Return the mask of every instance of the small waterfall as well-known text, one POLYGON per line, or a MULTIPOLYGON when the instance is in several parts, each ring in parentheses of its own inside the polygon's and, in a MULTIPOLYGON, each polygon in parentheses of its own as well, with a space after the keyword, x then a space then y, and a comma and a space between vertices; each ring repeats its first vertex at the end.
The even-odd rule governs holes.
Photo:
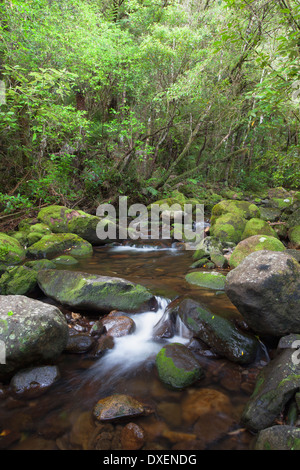
POLYGON ((179 248, 173 247, 165 247, 154 245, 140 245, 142 246, 136 245, 123 245, 119 246, 115 246, 110 249, 110 251, 119 252, 128 252, 128 251, 145 253, 147 252, 158 251, 177 252, 179 248))
POLYGON ((105 378, 105 383, 112 383, 116 380, 120 379, 120 377, 136 371, 142 366, 146 366, 153 363, 157 354, 166 342, 177 342, 186 343, 190 339, 186 335, 185 327, 180 320, 176 328, 176 332, 174 337, 158 341, 153 338, 153 330, 155 326, 163 317, 170 300, 164 298, 156 297, 158 304, 158 308, 156 312, 151 311, 129 315, 134 321, 136 325, 135 333, 114 339, 114 348, 106 353, 90 368, 88 372, 89 378, 93 377, 97 380, 100 376, 105 378))

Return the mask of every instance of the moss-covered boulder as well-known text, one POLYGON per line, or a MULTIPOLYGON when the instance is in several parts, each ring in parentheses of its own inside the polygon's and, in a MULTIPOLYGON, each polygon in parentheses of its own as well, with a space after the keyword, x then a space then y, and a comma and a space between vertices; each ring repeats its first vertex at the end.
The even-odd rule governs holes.
POLYGON ((56 268, 56 264, 52 261, 47 259, 38 259, 40 260, 27 261, 24 265, 24 266, 36 271, 38 271, 46 269, 54 269, 56 268))
POLYGON ((88 242, 80 237, 74 234, 64 233, 52 233, 52 234, 43 236, 40 240, 29 247, 27 251, 27 256, 37 258, 51 258, 63 253, 67 251, 69 255, 76 257, 84 256, 88 256, 92 254, 93 250, 92 245, 88 242))
POLYGON ((289 239, 293 245, 297 248, 300 248, 300 225, 296 225, 298 226, 293 227, 288 231, 288 235, 289 239))
POLYGON ((156 357, 156 367, 161 381, 168 386, 175 389, 182 389, 194 383, 204 376, 202 368, 193 353, 185 346, 179 343, 169 343, 160 350, 156 357))
POLYGON ((290 228, 300 225, 300 208, 299 208, 294 211, 293 212, 287 219, 287 227, 290 228))
POLYGON ((45 224, 41 223, 37 223, 29 226, 29 233, 33 233, 35 232, 39 233, 43 235, 46 235, 51 233, 51 230, 49 226, 45 224))
POLYGON ((300 266, 293 256, 282 252, 265 250, 251 253, 237 267, 226 275, 225 292, 231 301, 243 316, 250 327, 257 333, 262 335, 279 337, 291 333, 300 333, 300 266))
POLYGON ((214 224, 215 220, 219 217, 223 215, 228 213, 237 215, 244 219, 260 218, 260 209, 254 204, 246 201, 226 200, 221 201, 213 207, 211 217, 211 223, 214 224))
POLYGON ((101 313, 108 313, 113 310, 117 310, 125 312, 133 312, 146 311, 157 308, 157 302, 154 296, 145 287, 120 278, 95 275, 80 272, 60 270, 44 270, 39 272, 38 277, 39 286, 46 295, 64 305, 81 309, 95 311, 101 313))
POLYGON ((39 364, 48 364, 58 359, 67 344, 69 332, 68 326, 64 316, 59 309, 52 305, 38 301, 22 295, 8 295, 6 296, 0 296, 0 339, 5 344, 6 360, 6 364, 0 364, 0 377, 5 377, 23 368, 39 364))
POLYGON ((27 245, 28 241, 28 232, 26 231, 17 231, 13 232, 10 232, 7 234, 19 242, 22 247, 24 247, 27 245))
POLYGON ((281 241, 276 238, 272 236, 262 235, 255 235, 241 241, 235 248, 230 258, 229 263, 232 268, 235 268, 250 254, 257 251, 267 250, 274 251, 285 251, 285 247, 281 241))
POLYGON ((66 208, 68 207, 56 205, 52 205, 41 209, 37 217, 40 222, 48 226, 52 232, 57 233, 68 233, 68 223, 74 218, 80 217, 82 214, 86 214, 82 211, 78 211, 71 209, 66 208))
POLYGON ((36 232, 31 232, 27 234, 27 247, 31 246, 36 243, 42 238, 43 238, 44 234, 36 232))
POLYGON ((53 260, 54 265, 74 265, 78 264, 78 260, 71 256, 66 255, 62 255, 54 259, 53 260))
POLYGON ((226 277, 222 274, 218 272, 210 272, 198 271, 196 272, 192 272, 187 274, 185 278, 188 283, 197 285, 197 286, 209 289, 220 290, 224 290, 225 283, 226 277))
POLYGON ((37 272, 28 268, 24 266, 17 266, 7 270, 1 277, 0 280, 0 295, 26 295, 30 293, 34 290, 37 285, 37 272))
POLYGON ((300 371, 300 365, 292 359, 295 353, 295 349, 286 348, 273 359, 262 369, 257 378, 255 389, 246 406, 243 412, 241 421, 246 428, 252 431, 256 432, 274 425, 275 420, 279 418, 281 413, 289 401, 299 389, 300 371))
POLYGON ((261 219, 265 221, 274 222, 279 220, 281 215, 281 210, 271 207, 267 207, 261 206, 260 209, 260 219, 261 219))
POLYGON ((246 219, 242 217, 238 214, 232 213, 226 213, 216 218, 211 226, 210 230, 210 234, 214 237, 224 242, 230 242, 237 243, 241 240, 246 224, 246 219))
POLYGON ((9 236, 4 233, 0 233, 0 264, 7 265, 7 266, 12 265, 16 265, 22 262, 25 258, 26 253, 24 247, 15 239, 9 236))
POLYGON ((208 310, 207 307, 191 299, 184 299, 180 304, 178 311, 179 316, 187 328, 192 331, 193 335, 201 340, 211 348, 217 354, 233 362, 243 364, 247 364, 255 361, 258 352, 260 348, 258 340, 252 335, 240 330, 233 321, 215 314, 208 310))
POLYGON ((259 432, 255 440, 254 450, 270 450, 274 451, 283 450, 300 450, 300 428, 298 427, 286 425, 275 425, 259 432))
POLYGON ((273 228, 265 221, 260 219, 255 218, 251 218, 246 224, 242 235, 242 240, 243 240, 250 237, 254 235, 266 235, 278 238, 277 234, 273 228))
POLYGON ((279 209, 281 211, 282 211, 292 206, 293 204, 293 198, 291 197, 281 198, 277 198, 275 197, 270 199, 270 205, 271 207, 279 209))

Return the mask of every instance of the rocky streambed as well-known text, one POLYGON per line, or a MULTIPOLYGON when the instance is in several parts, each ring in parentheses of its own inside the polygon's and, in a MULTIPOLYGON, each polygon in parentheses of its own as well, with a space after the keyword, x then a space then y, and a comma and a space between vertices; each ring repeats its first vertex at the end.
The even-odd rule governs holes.
MULTIPOLYGON (((0 445, 2 449, 145 449, 190 450, 213 449, 299 449, 299 385, 300 369, 297 352, 300 342, 300 273, 297 244, 273 232, 261 222, 262 206, 244 201, 227 200, 219 203, 213 208, 205 238, 194 250, 186 250, 185 242, 174 239, 168 242, 135 242, 96 244, 94 230, 100 218, 58 206, 42 210, 35 219, 23 221, 16 232, 1 234, 0 249, 2 275, 0 281, 1 396, 0 445)), ((293 210, 281 209, 282 219, 296 214, 298 201, 293 195, 293 210)))

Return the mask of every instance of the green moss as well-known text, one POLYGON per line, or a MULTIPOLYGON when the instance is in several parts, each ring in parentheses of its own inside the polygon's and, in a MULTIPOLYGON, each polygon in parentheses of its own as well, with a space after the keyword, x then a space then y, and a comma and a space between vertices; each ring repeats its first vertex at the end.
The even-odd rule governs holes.
POLYGON ((272 206, 272 207, 277 208, 281 210, 283 210, 293 205, 293 199, 292 197, 280 198, 272 197, 274 198, 271 198, 270 202, 272 206))
POLYGON ((15 268, 10 269, 3 274, 0 279, 0 291, 2 295, 25 295, 29 293, 36 287, 37 281, 37 273, 34 271, 23 266, 13 267, 15 268))
POLYGON ((91 255, 93 251, 91 244, 85 240, 74 234, 63 233, 65 234, 52 234, 43 236, 40 240, 28 248, 27 252, 28 256, 33 257, 41 258, 45 257, 50 258, 58 255, 68 250, 68 253, 73 256, 84 256, 91 255))
POLYGON ((214 272, 193 272, 188 274, 187 274, 185 278, 188 283, 198 285, 196 286, 217 290, 224 290, 226 277, 220 273, 214 272))
POLYGON ((267 222, 263 220, 255 218, 251 218, 246 224, 241 238, 242 240, 250 237, 254 235, 266 235, 278 238, 277 234, 267 222))
POLYGON ((37 271, 43 270, 46 269, 55 269, 56 266, 54 262, 47 259, 41 259, 39 260, 29 261, 24 264, 24 266, 34 270, 37 271))
POLYGON ((236 267, 251 253, 257 251, 265 250, 274 251, 285 251, 285 246, 281 242, 281 241, 274 237, 265 235, 255 235, 241 241, 235 248, 230 258, 229 263, 232 268, 236 267))
POLYGON ((213 225, 216 219, 224 214, 228 213, 235 214, 245 219, 250 219, 255 217, 260 219, 260 211, 258 207, 254 204, 244 201, 227 200, 223 200, 217 204, 213 207, 212 212, 211 222, 213 225))
POLYGON ((297 225, 289 230, 288 233, 289 240, 295 245, 296 245, 297 248, 300 247, 300 225, 297 225))
POLYGON ((63 255, 59 257, 54 259, 53 261, 55 264, 64 265, 73 265, 78 264, 78 260, 77 260, 71 256, 63 255))
POLYGON ((210 231, 211 235, 215 237, 224 242, 229 242, 238 243, 241 239, 246 223, 246 219, 237 214, 233 213, 226 213, 217 218, 214 223, 211 227, 210 231))
POLYGON ((176 389, 182 389, 196 382, 203 374, 201 367, 188 349, 180 343, 172 343, 167 346, 162 348, 156 357, 156 365, 160 379, 167 385, 176 389), (188 357, 181 359, 181 352, 188 357))
POLYGON ((20 263, 24 260, 25 256, 25 250, 17 240, 3 233, 0 233, 0 264, 11 265, 16 265, 20 263))

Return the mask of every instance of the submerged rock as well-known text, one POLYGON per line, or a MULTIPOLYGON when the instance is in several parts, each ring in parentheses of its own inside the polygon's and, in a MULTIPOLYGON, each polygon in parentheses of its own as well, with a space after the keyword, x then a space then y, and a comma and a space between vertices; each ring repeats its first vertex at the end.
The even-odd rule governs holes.
POLYGON ((194 272, 187 274, 185 278, 188 283, 198 285, 196 286, 217 290, 224 290, 225 283, 226 277, 218 272, 208 272, 200 271, 198 272, 194 272))
POLYGON ((250 431, 259 431, 268 427, 272 426, 288 402, 299 389, 300 366, 295 359, 295 355, 299 354, 293 349, 288 348, 280 350, 280 353, 265 366, 258 375, 255 389, 242 414, 242 422, 250 431))
POLYGON ((300 333, 300 267, 298 262, 291 256, 285 253, 264 250, 250 254, 239 266, 230 272, 226 278, 225 291, 231 301, 243 316, 250 327, 259 334, 279 337, 291 333, 300 333))
POLYGON ((10 382, 10 389, 13 395, 19 398, 25 398, 30 399, 35 398, 41 395, 47 391, 59 378, 60 374, 59 370, 57 366, 51 366, 46 366, 29 368, 21 371, 14 375, 10 382))
POLYGON ((115 394, 99 400, 95 406, 93 410, 93 415, 96 420, 103 422, 107 422, 121 420, 141 416, 150 414, 153 411, 148 407, 134 398, 128 395, 122 394, 115 394))
POLYGON ((68 338, 68 326, 64 316, 59 309, 54 306, 20 295, 0 296, 0 340, 4 342, 6 355, 6 363, 0 366, 0 376, 4 377, 22 368, 43 363, 48 363, 57 359, 66 346, 68 338))
POLYGON ((204 376, 203 370, 193 353, 185 346, 179 343, 170 343, 163 347, 157 355, 156 358, 156 365, 160 379, 165 384, 176 389, 182 389, 194 383, 204 376))
POLYGON ((210 346, 213 351, 219 355, 225 357, 229 360, 237 363, 246 364, 255 361, 260 345, 257 339, 253 336, 238 329, 232 321, 212 313, 205 307, 196 301, 189 299, 184 299, 180 305, 179 310, 179 315, 186 327, 190 329, 195 337, 200 339, 206 344, 210 346))
POLYGON ((145 287, 120 278, 95 275, 80 272, 60 270, 45 270, 38 273, 38 283, 41 289, 46 295, 64 305, 103 313, 108 313, 114 310, 120 310, 126 312, 134 312, 151 310, 157 308, 157 302, 154 296, 145 287))

